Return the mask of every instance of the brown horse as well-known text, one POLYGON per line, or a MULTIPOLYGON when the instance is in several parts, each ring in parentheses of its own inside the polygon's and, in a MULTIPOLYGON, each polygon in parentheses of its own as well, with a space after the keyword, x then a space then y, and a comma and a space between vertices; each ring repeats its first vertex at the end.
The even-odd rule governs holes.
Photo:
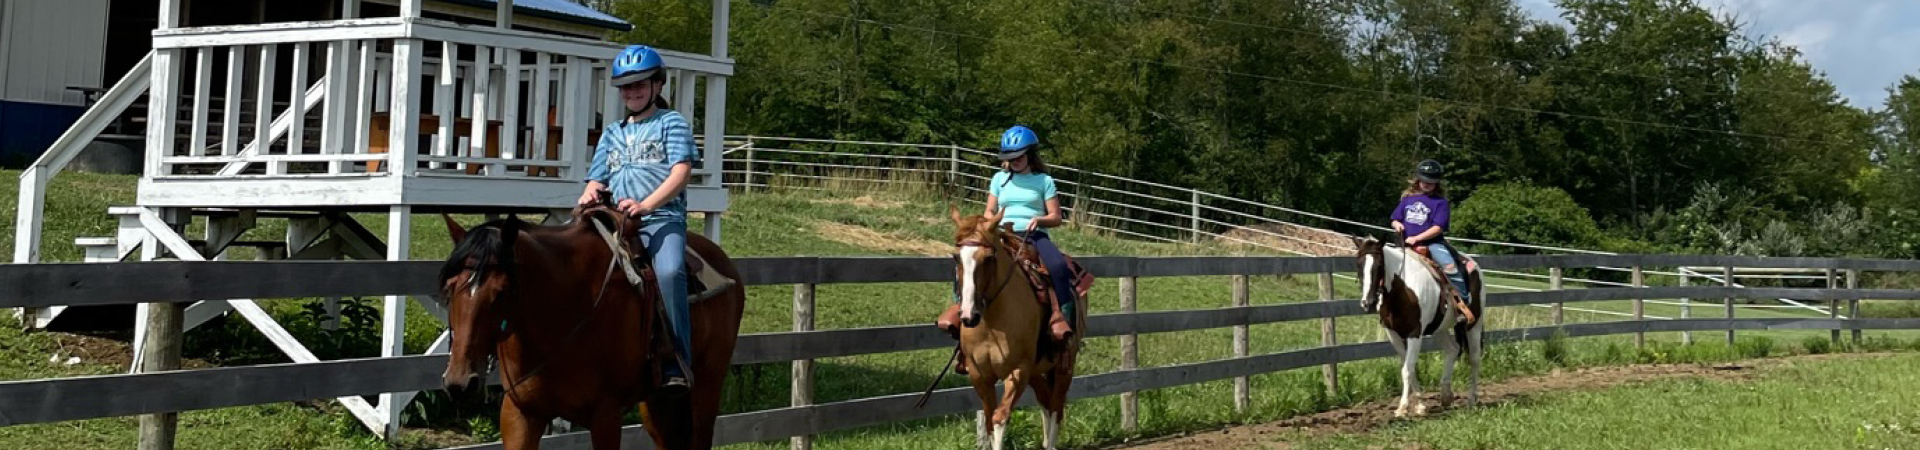
MULTIPOLYGON (((692 306, 692 391, 681 399, 652 396, 660 364, 667 359, 663 334, 655 340, 659 293, 646 270, 645 290, 635 287, 612 262, 615 254, 592 221, 598 221, 629 243, 638 226, 616 211, 597 206, 575 210, 570 224, 555 226, 536 225, 514 218, 492 220, 465 231, 449 217, 445 219, 456 247, 439 273, 452 329, 450 357, 444 378, 448 392, 458 395, 468 389, 483 389, 490 358, 497 361, 505 394, 499 417, 502 442, 508 450, 537 449, 543 429, 556 417, 587 426, 594 450, 619 449, 623 414, 636 402, 656 449, 711 449, 716 418, 744 307, 745 290, 737 283, 692 306)), ((686 246, 731 280, 740 280, 737 270, 719 246, 699 235, 688 233, 686 246)))
MULTIPOLYGON (((970 366, 967 375, 990 418, 986 429, 993 434, 993 449, 998 450, 1003 446, 1006 423, 1025 388, 1031 386, 1044 411, 1045 449, 1052 450, 1056 446, 1083 332, 1074 333, 1064 345, 1052 342, 1044 331, 1049 313, 1038 301, 1041 287, 1036 288, 1022 272, 1017 259, 1032 256, 1019 236, 1000 224, 1002 212, 989 216, 975 215, 964 217, 950 207, 950 215, 956 226, 957 276, 960 283, 961 312, 960 353, 970 366), (1004 383, 1004 395, 996 396, 995 382, 1004 383)), ((1085 330, 1085 306, 1075 309, 1074 330, 1085 330)))

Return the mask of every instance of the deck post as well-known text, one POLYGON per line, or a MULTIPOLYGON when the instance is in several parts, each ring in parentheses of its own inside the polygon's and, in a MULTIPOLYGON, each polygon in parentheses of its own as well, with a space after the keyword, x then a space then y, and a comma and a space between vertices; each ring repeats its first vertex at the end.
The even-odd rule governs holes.
MULTIPOLYGON (((404 355, 404 329, 408 296, 402 295, 387 295, 384 303, 381 357, 395 357, 404 355)), ((395 205, 389 207, 387 257, 388 261, 404 261, 410 259, 411 205, 395 205)), ((411 399, 412 392, 400 393, 381 393, 379 397, 382 416, 385 420, 383 436, 389 439, 396 437, 399 429, 401 413, 405 407, 401 403, 411 399)))

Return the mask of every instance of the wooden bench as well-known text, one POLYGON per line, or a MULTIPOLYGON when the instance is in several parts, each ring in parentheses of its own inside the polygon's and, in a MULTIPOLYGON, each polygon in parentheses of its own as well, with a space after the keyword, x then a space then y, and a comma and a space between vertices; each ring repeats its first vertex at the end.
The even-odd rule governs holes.
MULTIPOLYGON (((385 154, 390 150, 391 118, 390 113, 376 112, 370 118, 369 154, 385 154)), ((560 148, 564 139, 565 130, 557 124, 557 111, 550 108, 548 112, 547 144, 545 150, 545 161, 557 161, 560 157, 560 148)), ((485 126, 484 158, 499 158, 501 154, 500 147, 500 128, 505 125, 500 120, 489 120, 485 126)), ((440 116, 423 114, 419 117, 418 136, 435 136, 440 128, 440 116)), ((559 168, 550 166, 524 166, 527 177, 559 178, 559 168)), ((455 138, 470 135, 473 124, 472 119, 460 118, 454 121, 455 138)), ((520 130, 521 150, 531 149, 532 145, 531 135, 533 126, 522 126, 520 130)), ((591 152, 601 133, 601 129, 597 125, 588 129, 586 152, 591 152)), ((468 164, 464 173, 477 176, 486 164, 468 164)), ((385 161, 368 161, 367 172, 376 173, 385 161)), ((465 148, 454 146, 456 155, 467 153, 465 148)), ((525 159, 531 152, 518 150, 517 155, 525 159)))

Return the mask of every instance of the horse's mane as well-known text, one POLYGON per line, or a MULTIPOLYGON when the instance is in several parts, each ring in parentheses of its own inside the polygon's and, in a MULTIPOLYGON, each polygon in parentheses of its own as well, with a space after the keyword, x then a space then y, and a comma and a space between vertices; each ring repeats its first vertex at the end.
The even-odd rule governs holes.
POLYGON ((531 224, 516 217, 508 217, 489 221, 476 226, 469 230, 462 241, 458 243, 440 270, 440 279, 444 281, 468 269, 468 261, 474 261, 471 269, 474 273, 472 279, 484 279, 494 267, 490 266, 490 262, 496 265, 498 269, 510 271, 514 265, 513 248, 515 240, 521 230, 529 228, 531 224))

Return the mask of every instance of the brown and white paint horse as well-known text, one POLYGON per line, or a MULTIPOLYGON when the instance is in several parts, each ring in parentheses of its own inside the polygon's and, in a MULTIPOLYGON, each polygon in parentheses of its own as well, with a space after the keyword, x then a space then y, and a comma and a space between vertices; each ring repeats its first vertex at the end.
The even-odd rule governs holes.
POLYGON ((1382 326, 1386 328, 1390 342, 1403 360, 1401 372, 1402 390, 1396 417, 1405 417, 1411 401, 1414 415, 1425 415, 1427 406, 1415 398, 1418 394, 1416 367, 1423 340, 1430 336, 1446 344, 1439 402, 1443 409, 1452 403, 1452 375, 1462 347, 1469 349, 1470 363, 1468 406, 1477 405, 1477 383, 1482 354, 1482 329, 1485 322, 1483 286, 1478 269, 1467 272, 1468 306, 1477 319, 1468 324, 1460 321, 1460 312, 1443 299, 1445 278, 1410 248, 1370 238, 1353 240, 1358 258, 1362 308, 1370 312, 1378 312, 1382 326), (1453 333, 1453 339, 1448 339, 1449 328, 1453 333))

